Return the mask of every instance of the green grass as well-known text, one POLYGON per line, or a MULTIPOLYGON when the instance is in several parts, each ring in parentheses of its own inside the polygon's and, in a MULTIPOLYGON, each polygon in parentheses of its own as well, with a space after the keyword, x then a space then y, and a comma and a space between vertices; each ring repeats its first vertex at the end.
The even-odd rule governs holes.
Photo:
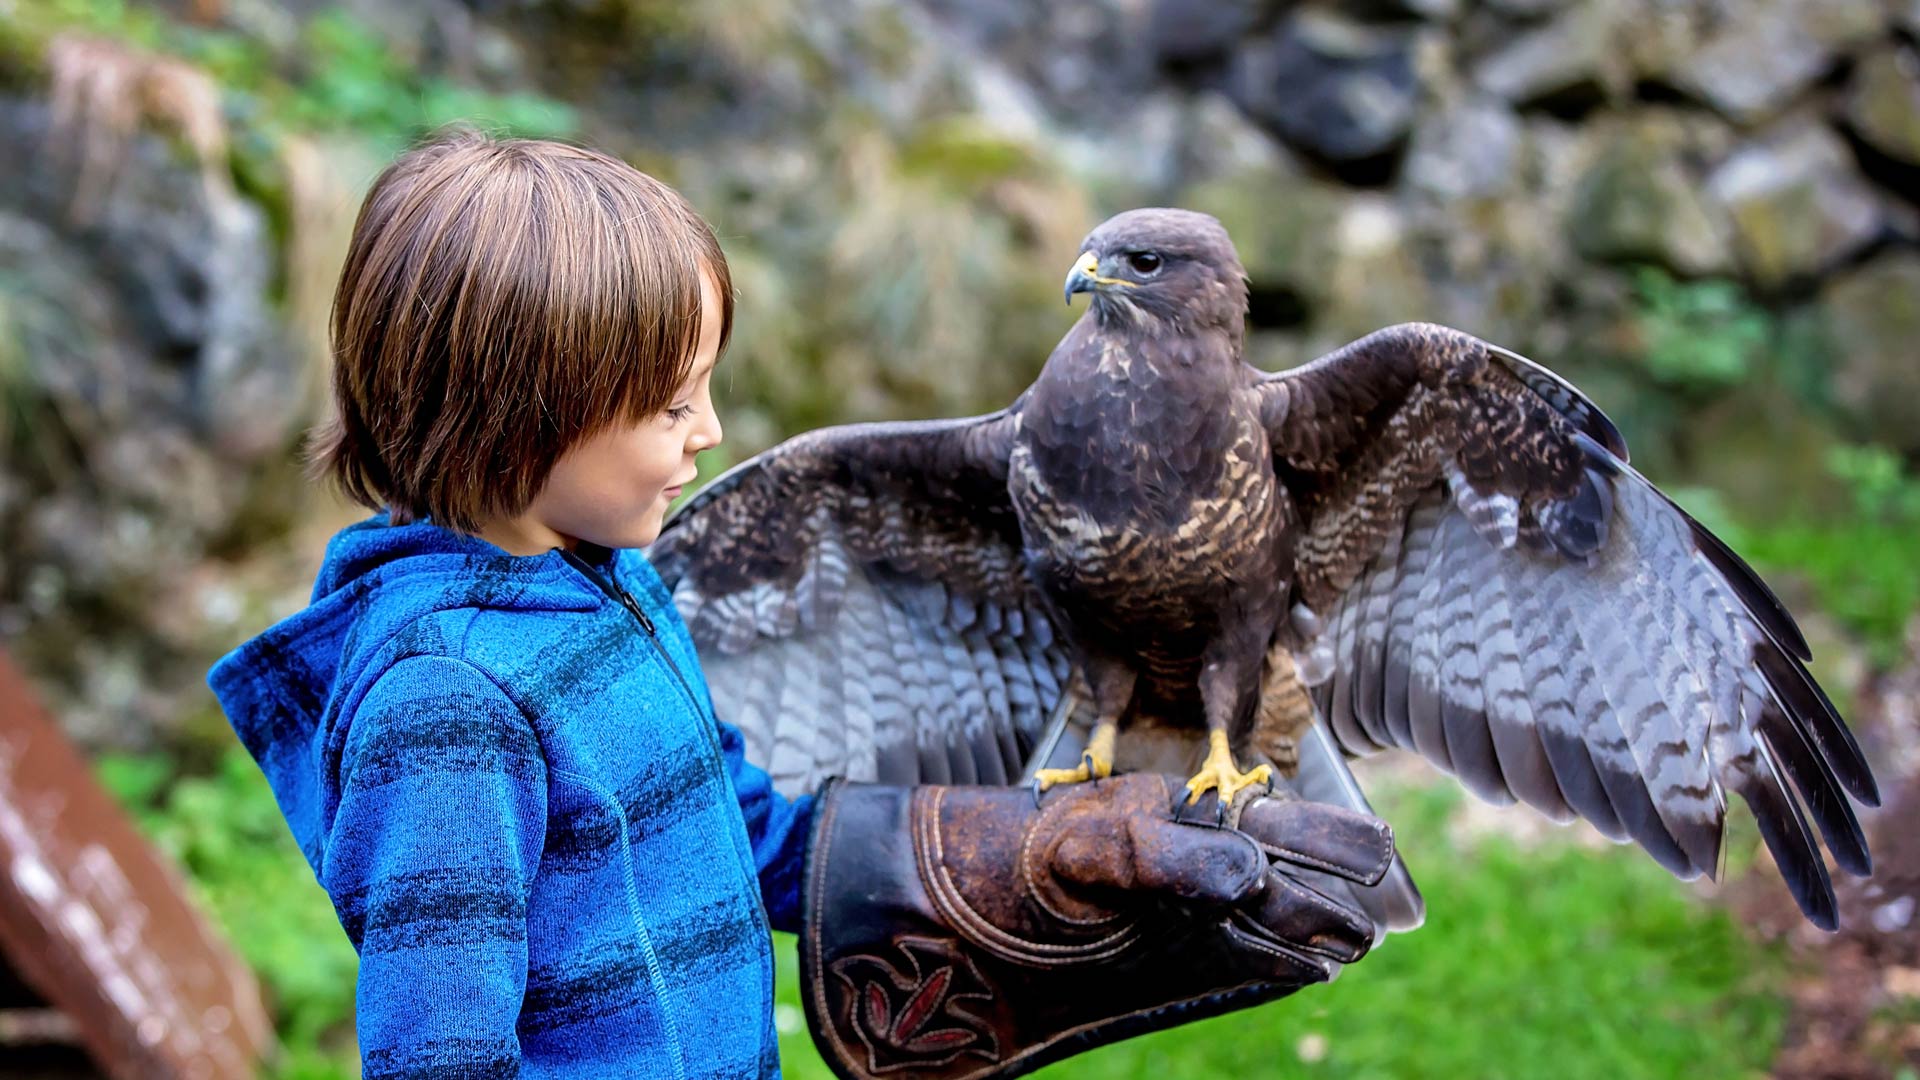
MULTIPOLYGON (((1382 809, 1395 822, 1403 849, 1428 901, 1428 924, 1413 934, 1397 936, 1334 982, 1277 1003, 1111 1046, 1054 1066, 1038 1075, 1083 1078, 1267 1077, 1432 1078, 1607 1080, 1635 1077, 1748 1077, 1763 1074, 1780 1039, 1785 1007, 1775 988, 1784 974, 1777 959, 1746 941, 1726 914, 1703 906, 1636 850, 1593 851, 1555 842, 1525 852, 1503 838, 1455 847, 1445 824, 1460 796, 1448 789, 1430 789, 1389 801, 1382 809)), ((801 1025, 792 937, 779 936, 783 1067, 796 1080, 830 1077, 801 1025)))
POLYGON ((262 774, 245 751, 235 743, 208 775, 179 778, 176 764, 161 755, 105 755, 95 765, 103 785, 131 810, 144 833, 188 872, 198 898, 259 977, 285 1051, 270 1074, 278 1080, 342 1080, 357 1075, 357 1056, 350 1031, 358 960, 330 904, 293 839, 262 774))

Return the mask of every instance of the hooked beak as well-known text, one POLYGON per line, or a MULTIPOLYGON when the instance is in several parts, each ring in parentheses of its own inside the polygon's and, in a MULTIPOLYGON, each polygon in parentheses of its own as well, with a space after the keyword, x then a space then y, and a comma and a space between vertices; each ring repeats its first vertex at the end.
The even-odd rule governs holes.
POLYGON ((1092 251, 1086 251, 1080 255, 1065 281, 1064 300, 1070 305, 1074 293, 1091 291, 1097 287, 1098 273, 1098 258, 1092 251))
POLYGON ((1099 273, 1099 259, 1093 251, 1083 251, 1065 280, 1064 299, 1069 304, 1074 293, 1095 291, 1105 286, 1121 286, 1134 287, 1136 283, 1122 279, 1103 276, 1099 273))

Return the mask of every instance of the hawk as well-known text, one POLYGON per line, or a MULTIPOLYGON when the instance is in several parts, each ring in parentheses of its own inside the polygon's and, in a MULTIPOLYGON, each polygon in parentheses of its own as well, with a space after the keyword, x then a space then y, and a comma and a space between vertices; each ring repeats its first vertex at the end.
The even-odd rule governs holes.
MULTIPOLYGON (((1612 839, 1634 841, 1683 879, 1718 872, 1729 792, 1747 802, 1796 901, 1814 924, 1833 929, 1836 900, 1809 816, 1841 869, 1865 877, 1871 862, 1850 799, 1877 806, 1877 787, 1855 740, 1805 666, 1809 647, 1784 606, 1741 559, 1633 469, 1622 437, 1598 407, 1565 380, 1513 352, 1444 326, 1412 323, 1381 330, 1296 369, 1268 374, 1242 359, 1249 284, 1225 229, 1204 213, 1152 208, 1117 215, 1090 233, 1064 287, 1092 299, 1031 386, 1004 410, 973 418, 833 427, 801 435, 728 471, 684 505, 649 552, 698 642, 718 707, 785 791, 804 791, 829 774, 902 783, 1085 782, 1120 768, 1194 768, 1190 797, 1282 778, 1306 797, 1368 808, 1344 760, 1394 746, 1423 755, 1490 803, 1524 802, 1557 821, 1583 817, 1612 839), (1078 731, 1086 736, 1072 767, 1035 769, 1060 753, 1078 731)), ((1418 924, 1419 893, 1399 868, 1363 905, 1388 928, 1418 924)))

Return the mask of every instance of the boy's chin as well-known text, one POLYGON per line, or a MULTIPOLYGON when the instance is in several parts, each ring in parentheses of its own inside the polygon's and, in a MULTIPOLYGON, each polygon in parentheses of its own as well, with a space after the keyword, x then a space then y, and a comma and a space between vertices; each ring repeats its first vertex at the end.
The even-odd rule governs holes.
POLYGON ((606 538, 594 541, 607 548, 641 548, 651 545, 658 537, 663 526, 664 513, 653 512, 640 521, 624 523, 617 527, 608 529, 606 538))

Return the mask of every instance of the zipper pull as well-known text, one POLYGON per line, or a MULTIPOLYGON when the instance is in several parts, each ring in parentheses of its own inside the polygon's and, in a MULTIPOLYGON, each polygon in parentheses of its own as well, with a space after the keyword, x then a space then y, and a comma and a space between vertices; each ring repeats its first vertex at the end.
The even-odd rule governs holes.
POLYGON ((645 631, 651 636, 657 635, 657 631, 654 623, 625 589, 616 582, 615 587, 621 601, 629 611, 639 622, 645 631))

